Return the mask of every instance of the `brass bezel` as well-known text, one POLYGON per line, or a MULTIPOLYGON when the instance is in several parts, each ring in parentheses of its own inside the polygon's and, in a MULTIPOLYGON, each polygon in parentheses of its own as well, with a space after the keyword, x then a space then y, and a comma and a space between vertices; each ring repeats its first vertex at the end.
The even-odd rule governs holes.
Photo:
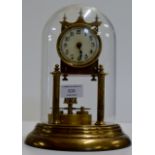
POLYGON ((100 37, 97 33, 97 31, 93 30, 89 25, 81 23, 78 23, 74 24, 65 29, 59 36, 57 40, 57 51, 60 58, 63 62, 72 67, 79 68, 83 68, 87 67, 91 65, 95 62, 96 62, 96 61, 99 56, 101 52, 102 46, 101 38, 100 37), (61 53, 63 52, 61 52, 61 48, 60 44, 64 34, 68 31, 74 28, 86 28, 90 30, 92 34, 93 33, 95 35, 98 40, 99 48, 96 49, 97 54, 95 56, 93 60, 83 63, 78 63, 71 61, 66 60, 61 53))

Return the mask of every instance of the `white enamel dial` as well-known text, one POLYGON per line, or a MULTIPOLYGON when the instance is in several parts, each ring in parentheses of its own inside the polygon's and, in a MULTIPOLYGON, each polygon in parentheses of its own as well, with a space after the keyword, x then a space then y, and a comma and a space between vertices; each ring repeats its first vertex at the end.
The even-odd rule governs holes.
POLYGON ((59 46, 59 53, 65 62, 69 62, 67 63, 71 65, 81 66, 85 66, 86 64, 90 64, 92 61, 98 57, 100 50, 100 42, 99 38, 93 31, 86 27, 73 27, 64 33, 61 38, 58 46, 59 46))

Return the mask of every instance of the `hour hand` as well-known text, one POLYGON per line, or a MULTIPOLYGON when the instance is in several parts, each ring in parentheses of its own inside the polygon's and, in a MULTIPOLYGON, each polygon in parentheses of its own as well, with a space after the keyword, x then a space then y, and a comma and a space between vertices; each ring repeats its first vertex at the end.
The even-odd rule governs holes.
POLYGON ((78 60, 82 60, 83 53, 81 49, 80 52, 80 56, 79 54, 78 60))

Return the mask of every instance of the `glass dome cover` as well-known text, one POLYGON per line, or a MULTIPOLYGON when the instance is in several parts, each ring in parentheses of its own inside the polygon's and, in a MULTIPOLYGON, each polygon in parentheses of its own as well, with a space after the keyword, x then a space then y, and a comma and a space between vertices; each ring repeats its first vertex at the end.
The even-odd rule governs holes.
POLYGON ((87 7, 80 5, 71 5, 60 10, 51 17, 45 26, 43 33, 43 46, 42 81, 42 115, 41 117, 42 123, 38 123, 35 128, 26 138, 26 144, 36 147, 57 150, 80 151, 96 151, 117 149, 129 146, 131 143, 129 138, 122 132, 121 128, 118 124, 106 123, 110 121, 114 121, 115 115, 115 35, 113 27, 106 16, 105 16, 94 7, 87 7))
MULTIPOLYGON (((43 56, 42 55, 43 60, 42 77, 42 109, 41 114, 42 112, 41 119, 42 121, 47 122, 47 114, 51 113, 52 103, 53 97, 52 99, 53 89, 53 82, 51 74, 50 74, 54 69, 55 64, 61 64, 60 54, 57 46, 59 37, 60 37, 63 27, 62 23, 65 22, 69 25, 71 23, 75 23, 82 17, 85 23, 93 24, 92 25, 91 29, 96 28, 94 24, 98 24, 98 29, 97 34, 100 39, 102 47, 100 53, 95 57, 99 56, 99 64, 102 64, 106 73, 108 73, 105 80, 105 120, 108 121, 114 121, 115 117, 115 33, 112 25, 108 18, 95 8, 94 7, 90 7, 79 5, 72 5, 62 9, 58 11, 49 19, 44 28, 43 33, 43 48, 42 52, 43 56)), ((97 103, 97 82, 91 82, 91 77, 89 78, 90 75, 85 76, 81 75, 73 76, 69 76, 67 82, 62 80, 63 78, 61 76, 61 85, 71 84, 71 85, 75 84, 79 84, 83 86, 83 97, 78 98, 78 104, 75 106, 79 108, 82 106, 90 108, 90 113, 92 113, 92 118, 95 122, 97 115, 96 117, 97 103)), ((64 107, 64 98, 60 97, 60 107, 64 107)), ((80 68, 77 70, 81 70, 80 68)))

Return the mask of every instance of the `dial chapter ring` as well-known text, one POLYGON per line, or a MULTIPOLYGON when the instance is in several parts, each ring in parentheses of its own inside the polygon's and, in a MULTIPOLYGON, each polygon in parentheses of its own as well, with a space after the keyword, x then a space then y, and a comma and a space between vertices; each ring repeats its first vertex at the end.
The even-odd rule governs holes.
POLYGON ((71 26, 70 26, 61 33, 58 38, 57 43, 57 51, 60 58, 63 62, 72 67, 79 68, 83 68, 89 66, 95 62, 96 62, 101 52, 102 46, 101 39, 100 37, 95 30, 91 29, 91 27, 90 26, 86 24, 78 23, 79 24, 75 24, 71 26), (65 34, 74 29, 85 29, 89 30, 92 35, 94 36, 97 41, 97 47, 95 51, 96 54, 95 54, 93 58, 87 61, 77 62, 67 59, 64 57, 62 49, 62 40, 65 34))

